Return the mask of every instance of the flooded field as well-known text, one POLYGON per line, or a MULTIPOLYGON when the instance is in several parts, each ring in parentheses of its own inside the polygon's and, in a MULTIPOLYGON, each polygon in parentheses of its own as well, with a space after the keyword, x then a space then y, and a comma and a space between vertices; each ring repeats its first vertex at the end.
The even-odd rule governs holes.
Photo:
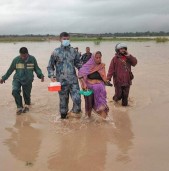
MULTIPOLYGON (((58 122, 59 112, 59 98, 57 93, 48 93, 47 88, 50 81, 47 77, 47 73, 46 69, 50 55, 54 48, 59 46, 60 42, 38 42, 31 43, 27 42, 17 43, 0 43, 0 76, 4 75, 14 57, 18 55, 19 48, 25 45, 28 49, 30 54, 36 57, 40 66, 45 74, 45 82, 41 83, 39 79, 35 76, 32 93, 32 105, 29 113, 17 117, 15 113, 16 107, 11 92, 12 76, 7 80, 5 84, 0 85, 0 128, 1 132, 0 141, 0 171, 53 171, 117 171, 169 171, 169 139, 168 135, 169 125, 169 92, 168 90, 169 80, 168 76, 169 72, 169 43, 159 43, 151 42, 127 42, 129 53, 138 58, 138 65, 133 70, 135 78, 131 87, 129 102, 129 107, 122 107, 120 103, 115 103, 111 100, 114 93, 114 88, 110 87, 107 88, 108 97, 107 101, 110 108, 109 117, 109 121, 105 122, 100 122, 98 117, 94 112, 90 120, 84 118, 84 113, 81 119, 70 118, 69 120, 62 122, 58 122)), ((92 42, 73 42, 72 47, 79 47, 79 51, 85 53, 85 47, 89 46, 92 52, 99 50, 103 53, 103 61, 106 65, 107 70, 111 60, 114 55, 114 47, 117 42, 106 42, 96 45, 92 42)), ((82 96, 82 107, 84 112, 84 101, 82 96)))

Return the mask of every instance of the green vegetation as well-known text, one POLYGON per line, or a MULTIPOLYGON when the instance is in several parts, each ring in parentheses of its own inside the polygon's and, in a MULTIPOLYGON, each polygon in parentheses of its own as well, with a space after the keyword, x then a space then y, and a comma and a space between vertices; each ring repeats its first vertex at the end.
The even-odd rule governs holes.
POLYGON ((101 41, 94 41, 95 46, 96 45, 100 45, 101 41))
MULTIPOLYGON (((95 43, 97 45, 101 43, 103 41, 120 41, 118 42, 127 41, 133 41, 138 42, 149 41, 164 42, 168 42, 169 40, 169 39, 167 36, 169 33, 159 32, 160 33, 149 32, 141 33, 137 32, 135 33, 118 33, 110 34, 112 33, 96 34, 86 34, 74 33, 70 33, 71 39, 71 41, 91 41, 95 43), (154 35, 158 35, 159 36, 151 37, 154 35), (146 36, 143 36, 144 35, 146 36)), ((29 34, 31 35, 0 35, 0 42, 14 42, 12 43, 19 42, 38 42, 53 41, 57 41, 59 40, 59 36, 53 35, 48 35, 50 34, 44 35, 35 35, 29 34)))
POLYGON ((150 38, 152 37, 147 38, 141 37, 136 38, 132 37, 104 37, 100 38, 96 37, 89 38, 91 37, 82 38, 84 37, 72 37, 71 40, 74 41, 92 41, 96 42, 109 41, 148 41, 155 40, 155 38, 150 38))
MULTIPOLYGON (((118 33, 114 33, 113 36, 120 37, 154 37, 165 36, 169 36, 169 32, 159 31, 161 32, 153 32, 147 31, 145 32, 130 32, 118 33)), ((111 35, 111 33, 108 34, 111 35)))
POLYGON ((44 35, 35 35, 29 34, 31 35, 0 35, 0 42, 40 42, 54 40, 59 40, 57 39, 59 38, 54 35, 48 35, 50 34, 44 35))
POLYGON ((169 41, 169 39, 165 37, 158 37, 155 39, 157 43, 165 42, 169 41))
POLYGON ((0 37, 0 42, 27 42, 25 41, 32 42, 40 42, 50 40, 48 38, 42 37, 30 37, 24 36, 22 37, 0 37))
POLYGON ((89 37, 83 38, 85 37, 72 37, 71 40, 74 41, 92 41, 96 44, 100 44, 100 42, 107 41, 120 41, 118 42, 127 41, 141 42, 148 41, 164 42, 165 42, 169 41, 169 39, 166 37, 158 37, 160 38, 156 37, 104 37, 100 38, 99 36, 99 38, 97 37, 87 38, 89 37))

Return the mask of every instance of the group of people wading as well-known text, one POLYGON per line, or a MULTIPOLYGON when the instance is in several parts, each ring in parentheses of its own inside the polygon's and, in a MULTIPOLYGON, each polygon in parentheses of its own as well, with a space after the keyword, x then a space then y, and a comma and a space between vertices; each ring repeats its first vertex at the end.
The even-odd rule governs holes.
MULTIPOLYGON (((107 117, 109 110, 106 99, 107 95, 105 86, 112 86, 111 80, 113 77, 113 84, 115 88, 115 93, 112 99, 116 102, 122 99, 122 105, 127 107, 130 87, 132 83, 134 76, 131 70, 131 66, 135 66, 137 63, 137 59, 130 54, 127 50, 127 45, 123 43, 118 43, 115 47, 115 55, 111 61, 107 75, 106 76, 105 65, 102 61, 102 53, 98 51, 92 54, 90 53, 90 49, 88 46, 86 49, 86 53, 82 55, 78 52, 78 48, 71 47, 70 42, 70 35, 66 32, 62 32, 60 35, 61 46, 55 49, 51 54, 47 68, 48 72, 48 76, 52 82, 56 82, 56 81, 61 83, 61 91, 59 91, 60 105, 60 111, 61 119, 66 119, 70 116, 81 117, 81 99, 79 83, 80 81, 81 88, 84 92, 91 90, 92 92, 89 96, 84 96, 85 102, 85 112, 86 116, 90 117, 93 110, 100 116, 104 119, 107 117), (71 108, 70 112, 68 108, 69 99, 69 94, 73 102, 72 110, 71 108)), ((15 69, 15 74, 13 78, 12 87, 12 95, 14 96, 17 107, 16 114, 20 115, 29 111, 29 107, 31 104, 31 94, 32 84, 34 77, 33 73, 35 72, 38 78, 44 83, 44 75, 39 67, 35 57, 31 56, 28 52, 28 50, 26 47, 22 47, 19 51, 20 55, 18 56, 12 61, 11 65, 5 75, 0 79, 0 83, 3 84, 7 80, 15 69), (21 93, 21 88, 22 88, 25 105, 23 103, 21 93)))

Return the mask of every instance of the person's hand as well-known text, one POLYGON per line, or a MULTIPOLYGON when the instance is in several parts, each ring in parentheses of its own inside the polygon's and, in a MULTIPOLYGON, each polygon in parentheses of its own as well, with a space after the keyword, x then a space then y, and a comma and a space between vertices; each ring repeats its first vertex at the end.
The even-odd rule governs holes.
POLYGON ((41 82, 44 82, 44 77, 42 77, 41 80, 41 82))
POLYGON ((0 84, 2 84, 6 82, 2 79, 0 79, 0 84))
POLYGON ((128 57, 132 56, 131 55, 131 53, 130 55, 128 51, 127 50, 125 56, 128 57))
POLYGON ((106 80, 105 83, 106 86, 111 86, 112 88, 113 84, 110 84, 112 83, 108 80, 106 80))
POLYGON ((57 82, 56 78, 54 77, 49 78, 51 79, 51 82, 57 82))
POLYGON ((88 90, 88 88, 85 82, 83 80, 81 83, 81 88, 84 90, 88 90))
POLYGON ((81 80, 80 78, 81 88, 84 90, 88 90, 88 88, 83 78, 81 80))
POLYGON ((83 90, 87 91, 88 89, 87 85, 85 84, 83 84, 82 87, 83 90))

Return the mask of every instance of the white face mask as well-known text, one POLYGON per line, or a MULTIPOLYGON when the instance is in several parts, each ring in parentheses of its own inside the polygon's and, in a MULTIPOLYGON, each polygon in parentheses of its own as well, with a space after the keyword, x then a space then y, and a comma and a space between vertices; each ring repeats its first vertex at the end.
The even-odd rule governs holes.
POLYGON ((65 48, 66 47, 70 45, 70 40, 62 40, 62 44, 65 48))

